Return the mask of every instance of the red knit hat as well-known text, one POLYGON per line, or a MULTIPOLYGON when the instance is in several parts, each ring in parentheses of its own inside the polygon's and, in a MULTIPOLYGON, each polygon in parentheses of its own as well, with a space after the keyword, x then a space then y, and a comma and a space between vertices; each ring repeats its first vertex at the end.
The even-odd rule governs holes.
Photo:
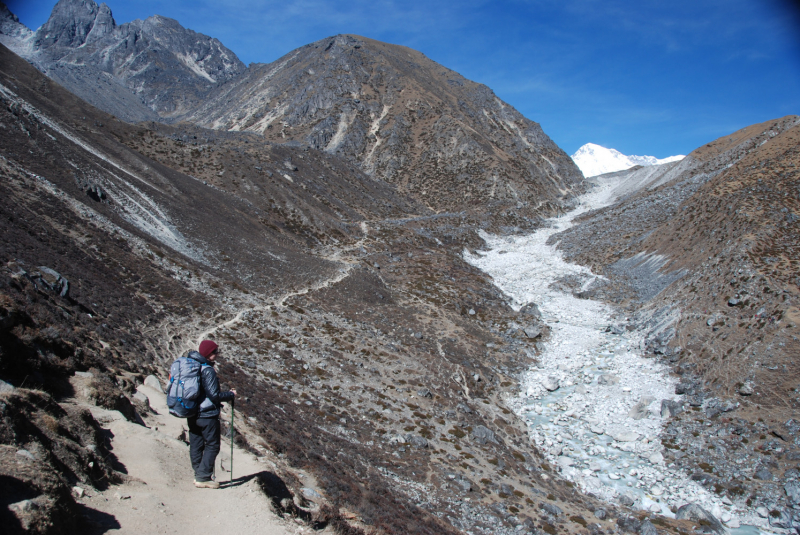
POLYGON ((201 355, 206 358, 212 353, 218 349, 218 345, 214 341, 210 340, 203 340, 200 345, 198 350, 201 355))

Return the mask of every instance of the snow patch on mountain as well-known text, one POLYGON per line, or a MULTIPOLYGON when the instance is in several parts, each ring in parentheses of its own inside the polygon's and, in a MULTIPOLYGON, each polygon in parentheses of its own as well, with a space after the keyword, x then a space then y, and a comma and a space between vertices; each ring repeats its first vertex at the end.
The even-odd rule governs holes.
POLYGON ((686 156, 682 155, 671 156, 661 159, 651 156, 627 156, 614 149, 607 148, 591 143, 587 143, 581 147, 572 155, 572 159, 581 170, 585 177, 590 177, 628 169, 637 165, 650 166, 682 160, 686 156))

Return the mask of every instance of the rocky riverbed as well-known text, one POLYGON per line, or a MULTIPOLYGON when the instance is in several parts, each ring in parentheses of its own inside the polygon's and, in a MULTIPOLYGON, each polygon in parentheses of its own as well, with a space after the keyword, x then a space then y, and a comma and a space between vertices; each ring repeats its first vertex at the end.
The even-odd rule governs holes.
POLYGON ((767 521, 746 505, 710 491, 674 462, 662 443, 662 432, 669 418, 687 409, 683 396, 676 395, 676 382, 666 365, 647 356, 641 334, 626 327, 633 322, 603 302, 578 297, 602 280, 585 267, 565 262, 555 246, 547 244, 548 238, 572 225, 572 221, 583 213, 612 203, 615 198, 615 184, 601 183, 582 198, 578 208, 559 218, 550 219, 547 226, 528 236, 499 237, 483 235, 489 249, 472 254, 465 252, 465 260, 493 276, 495 282, 513 301, 514 308, 537 306, 552 335, 544 344, 538 364, 522 377, 522 392, 509 403, 529 425, 530 439, 545 453, 554 470, 586 492, 590 492, 606 500, 672 517, 677 509, 688 503, 696 503, 737 532, 750 533, 758 531, 749 525, 767 527, 767 521))

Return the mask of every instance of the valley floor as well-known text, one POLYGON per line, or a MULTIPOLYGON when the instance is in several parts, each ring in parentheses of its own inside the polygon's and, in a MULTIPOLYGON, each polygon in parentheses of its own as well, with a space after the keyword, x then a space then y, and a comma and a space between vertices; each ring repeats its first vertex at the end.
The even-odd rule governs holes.
POLYGON ((500 237, 483 235, 489 250, 464 254, 467 261, 491 275, 496 285, 510 297, 515 309, 535 302, 552 331, 537 364, 523 376, 520 396, 507 402, 528 425, 531 439, 565 478, 601 498, 675 518, 674 510, 687 503, 696 503, 734 529, 744 524, 768 527, 767 521, 756 514, 743 498, 735 501, 716 495, 691 479, 691 475, 667 460, 660 436, 671 414, 664 407, 682 405, 684 401, 675 392, 675 381, 668 366, 646 355, 642 333, 624 328, 629 319, 608 304, 575 296, 600 278, 587 268, 566 262, 555 245, 547 245, 548 238, 570 227, 576 217, 615 202, 613 183, 602 183, 582 197, 579 207, 562 217, 551 219, 545 227, 528 236, 500 237))

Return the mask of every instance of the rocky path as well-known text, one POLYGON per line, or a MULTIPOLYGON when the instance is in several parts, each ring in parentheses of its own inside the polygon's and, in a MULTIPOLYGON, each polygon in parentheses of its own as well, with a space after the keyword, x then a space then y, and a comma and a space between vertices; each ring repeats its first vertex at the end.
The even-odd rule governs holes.
POLYGON ((527 236, 509 237, 483 236, 490 248, 475 255, 465 253, 466 260, 491 275, 496 285, 512 298, 516 307, 535 302, 552 333, 536 366, 525 375, 519 397, 508 402, 528 424, 531 440, 544 452, 553 468, 584 490, 607 500, 673 517, 673 510, 687 503, 696 503, 733 528, 754 520, 752 512, 735 508, 690 479, 689 475, 665 464, 659 435, 675 401, 674 382, 665 366, 643 356, 637 334, 625 329, 626 320, 611 307, 598 301, 577 298, 559 282, 567 278, 586 287, 597 277, 584 267, 565 262, 555 247, 545 244, 550 236, 569 227, 577 215, 614 202, 614 185, 603 184, 583 197, 580 207, 569 214, 549 221, 549 226, 527 236))
POLYGON ((255 475, 269 470, 269 466, 244 450, 234 448, 234 480, 230 483, 230 443, 223 440, 222 450, 217 459, 216 476, 222 487, 216 490, 195 488, 187 444, 180 439, 185 429, 185 420, 175 418, 168 414, 164 394, 149 386, 139 386, 139 394, 147 397, 153 412, 144 416, 147 427, 126 421, 120 413, 86 405, 101 425, 110 432, 112 452, 128 476, 127 481, 101 492, 87 490, 79 500, 89 507, 106 515, 99 525, 101 532, 140 534, 173 533, 206 533, 227 534, 258 533, 268 535, 293 535, 309 532, 309 529, 278 517, 258 485, 255 475))

